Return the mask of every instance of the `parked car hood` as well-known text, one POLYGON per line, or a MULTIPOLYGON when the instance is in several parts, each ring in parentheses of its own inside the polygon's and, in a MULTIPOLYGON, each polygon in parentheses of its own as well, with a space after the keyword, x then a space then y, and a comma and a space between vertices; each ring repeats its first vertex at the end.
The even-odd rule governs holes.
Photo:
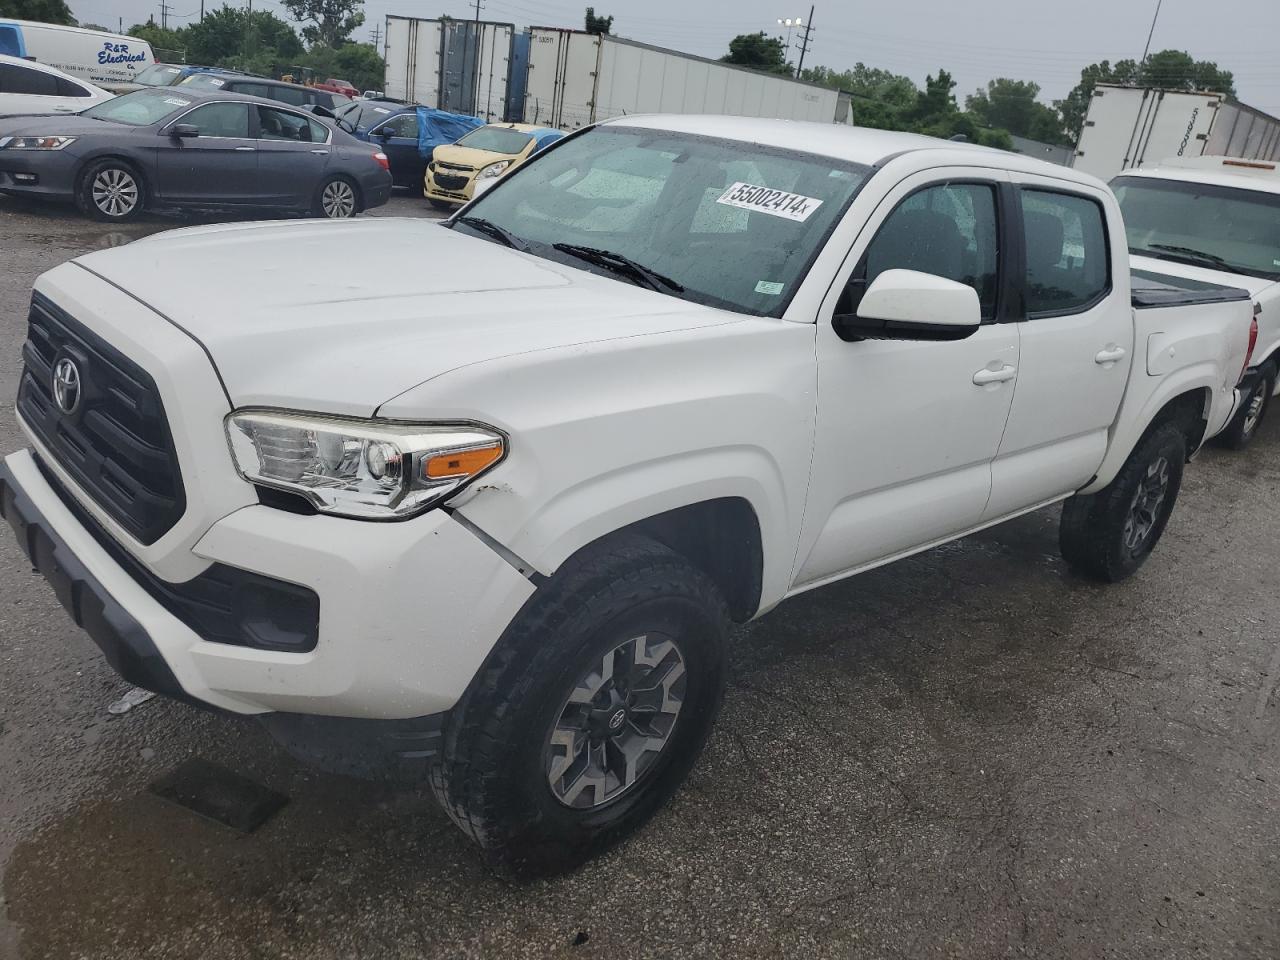
POLYGON ((74 261, 150 306, 204 344, 236 406, 268 405, 360 416, 371 416, 382 402, 457 368, 512 355, 733 322, 739 315, 703 306, 516 251, 429 220, 372 218, 341 222, 231 224, 169 231, 120 247, 88 254, 74 261))
POLYGON ((519 152, 511 154, 450 144, 437 147, 433 154, 433 159, 475 168, 504 160, 513 160, 520 156, 519 152))
POLYGON ((2 135, 25 136, 74 136, 142 130, 146 128, 83 116, 73 113, 44 113, 23 116, 20 123, 4 128, 2 135))

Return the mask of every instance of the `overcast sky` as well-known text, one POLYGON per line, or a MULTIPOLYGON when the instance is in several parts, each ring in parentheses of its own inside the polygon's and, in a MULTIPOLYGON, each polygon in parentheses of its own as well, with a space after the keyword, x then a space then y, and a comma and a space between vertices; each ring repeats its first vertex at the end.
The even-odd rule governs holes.
MULTIPOLYGON (((959 99, 998 75, 1038 82, 1045 100, 1060 98, 1078 81, 1080 68, 1093 61, 1141 57, 1156 0, 903 0, 899 2, 826 0, 815 5, 813 42, 804 62, 843 69, 859 61, 908 75, 919 84, 942 65, 956 77, 959 99)), ((1280 0, 1165 0, 1151 49, 1183 48, 1199 59, 1213 60, 1234 72, 1241 101, 1280 116, 1280 0)), ((723 55, 733 35, 761 30, 780 35, 777 18, 809 16, 809 0, 591 0, 598 13, 614 15, 614 34, 709 57, 723 55)), ((529 25, 582 27, 584 4, 582 0, 482 0, 482 19, 529 25)), ((366 21, 356 39, 369 39, 373 25, 389 14, 424 17, 473 17, 475 8, 462 0, 366 0, 366 21)), ((125 26, 159 15, 159 0, 68 0, 76 18, 115 27, 121 17, 125 26)), ((171 23, 187 23, 198 18, 200 0, 172 0, 171 23)), ((255 0, 255 7, 282 13, 277 0, 255 0)), ((223 0, 205 0, 210 10, 223 0)))

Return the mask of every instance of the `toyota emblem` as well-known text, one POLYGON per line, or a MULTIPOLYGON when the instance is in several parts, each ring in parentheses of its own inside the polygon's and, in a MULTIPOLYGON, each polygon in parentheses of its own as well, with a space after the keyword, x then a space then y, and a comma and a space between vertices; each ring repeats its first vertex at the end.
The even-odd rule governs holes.
POLYGON ((62 413, 69 415, 75 412, 79 405, 82 392, 80 372, 74 361, 68 358, 64 358, 55 363, 52 384, 54 400, 62 413))

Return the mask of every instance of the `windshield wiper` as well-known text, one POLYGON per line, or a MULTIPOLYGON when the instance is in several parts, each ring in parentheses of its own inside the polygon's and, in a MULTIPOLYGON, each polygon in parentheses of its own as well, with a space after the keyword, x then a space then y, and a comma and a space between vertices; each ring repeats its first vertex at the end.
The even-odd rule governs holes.
POLYGON ((527 243, 497 224, 484 218, 469 216, 463 216, 454 221, 455 224, 465 225, 513 249, 520 251, 528 251, 527 243))
POLYGON ((1191 247, 1158 243, 1156 244, 1148 244, 1148 249, 1166 252, 1186 259, 1199 261, 1227 271, 1235 272, 1234 266, 1221 257, 1191 247))
POLYGON ((676 292, 683 292, 685 288, 676 281, 659 273, 621 254, 600 248, 567 243, 558 242, 551 244, 553 248, 585 261, 605 268, 634 280, 640 285, 656 291, 669 290, 676 292))

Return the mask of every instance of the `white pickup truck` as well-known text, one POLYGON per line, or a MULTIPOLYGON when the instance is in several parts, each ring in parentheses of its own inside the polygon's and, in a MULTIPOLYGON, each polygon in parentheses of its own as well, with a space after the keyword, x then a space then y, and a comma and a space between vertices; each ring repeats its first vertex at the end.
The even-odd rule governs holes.
POLYGON ((1188 159, 1172 158, 1154 167, 1130 171, 1111 182, 1122 208, 1134 272, 1176 275, 1186 284, 1230 285, 1248 290, 1254 298, 1258 340, 1242 387, 1243 403, 1222 434, 1224 443, 1241 449, 1255 436, 1273 396, 1280 388, 1277 372, 1280 367, 1280 163, 1208 155, 1188 159))
POLYGON ((443 224, 414 220, 228 225, 175 231, 65 263, 36 282, 17 411, 30 444, 0 467, 0 505, 34 564, 128 682, 222 710, 258 716, 292 750, 343 770, 427 777, 450 816, 479 844, 512 863, 571 863, 636 828, 677 789, 707 736, 721 700, 727 630, 800 593, 1062 500, 1061 550, 1078 572, 1107 581, 1131 575, 1151 553, 1174 507, 1185 461, 1234 413, 1253 307, 1243 290, 1131 282, 1118 205, 1098 180, 1011 154, 897 133, 745 118, 671 116, 612 120, 564 139, 443 224))

